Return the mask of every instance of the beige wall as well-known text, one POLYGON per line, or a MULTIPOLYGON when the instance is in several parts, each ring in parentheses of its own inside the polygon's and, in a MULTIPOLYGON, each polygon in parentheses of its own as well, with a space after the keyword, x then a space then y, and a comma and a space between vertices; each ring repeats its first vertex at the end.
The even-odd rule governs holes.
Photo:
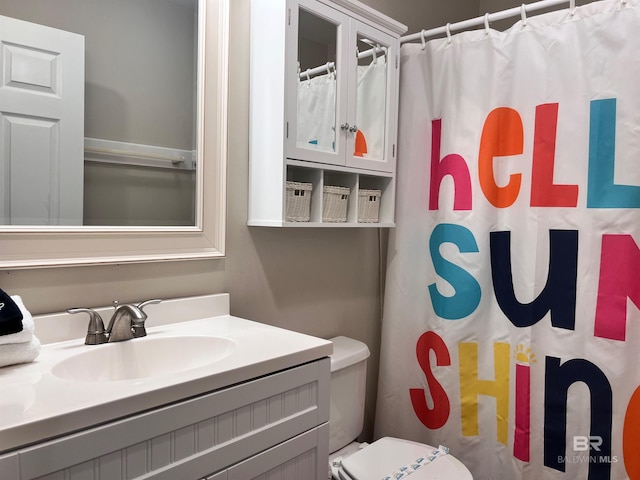
POLYGON ((449 22, 461 21, 478 15, 478 0, 450 0, 446 1, 438 0, 361 0, 366 4, 408 26, 408 34, 416 33, 423 29, 435 28, 444 25, 449 22))
MULTIPOLYGON (((368 383, 366 436, 371 435, 377 378, 380 326, 379 232, 375 229, 276 229, 247 227, 248 137, 249 102, 248 92, 249 72, 249 0, 231 0, 229 141, 227 257, 223 260, 6 271, 0 273, 0 287, 12 294, 20 294, 33 314, 60 311, 70 307, 108 305, 114 299, 124 302, 156 297, 166 298, 223 292, 230 292, 232 314, 322 337, 345 335, 365 341, 372 351, 368 383)), ((432 27, 478 14, 477 0, 440 1, 436 0, 366 0, 404 23, 415 22, 415 29, 432 27)))

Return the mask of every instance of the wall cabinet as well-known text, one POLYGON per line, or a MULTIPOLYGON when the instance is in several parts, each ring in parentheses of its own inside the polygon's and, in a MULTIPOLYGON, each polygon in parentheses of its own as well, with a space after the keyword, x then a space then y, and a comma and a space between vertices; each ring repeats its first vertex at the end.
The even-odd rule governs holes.
POLYGON ((17 480, 45 479, 50 480, 95 480, 107 478, 111 480, 176 480, 244 480, 265 478, 285 480, 306 479, 326 479, 328 466, 329 410, 329 358, 320 360, 154 410, 12 452, 0 457, 0 472, 17 480), (296 478, 296 472, 305 472, 296 478))
POLYGON ((251 85, 249 225, 280 226, 393 226, 394 214, 397 120, 398 59, 399 37, 407 28, 359 2, 350 0, 253 0, 251 5, 251 85), (311 189, 308 218, 287 219, 287 182, 308 183, 311 189), (341 221, 327 220, 327 186, 348 188, 347 212, 341 221), (361 194, 363 190, 377 191, 378 215, 374 220, 362 216, 368 197, 361 194))

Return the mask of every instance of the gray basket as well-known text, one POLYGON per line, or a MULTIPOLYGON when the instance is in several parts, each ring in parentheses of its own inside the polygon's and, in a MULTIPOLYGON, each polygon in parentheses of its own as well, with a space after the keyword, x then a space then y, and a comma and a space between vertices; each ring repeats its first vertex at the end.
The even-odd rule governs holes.
POLYGON ((379 211, 381 194, 381 190, 360 189, 358 193, 358 222, 363 223, 379 223, 379 211))
POLYGON ((309 183, 286 181, 286 221, 297 222, 309 222, 310 218, 310 210, 311 194, 313 186, 309 183))
POLYGON ((346 187, 334 186, 323 186, 323 211, 322 218, 323 222, 330 222, 339 223, 347 221, 348 202, 349 202, 350 189, 346 187))

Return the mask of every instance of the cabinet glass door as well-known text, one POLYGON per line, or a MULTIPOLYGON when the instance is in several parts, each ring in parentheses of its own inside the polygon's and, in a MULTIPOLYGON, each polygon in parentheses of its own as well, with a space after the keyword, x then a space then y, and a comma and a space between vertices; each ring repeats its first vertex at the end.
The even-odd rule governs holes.
POLYGON ((290 158, 336 164, 345 164, 344 153, 345 138, 340 136, 338 121, 346 111, 340 83, 347 73, 343 66, 346 57, 340 50, 340 42, 346 19, 341 13, 316 2, 299 0, 294 10, 295 14, 293 23, 297 26, 297 44, 291 53, 294 61, 289 63, 296 68, 289 71, 289 93, 288 121, 287 156, 290 158))
POLYGON ((390 129, 395 127, 391 123, 394 116, 390 110, 393 105, 391 96, 395 95, 395 57, 394 40, 389 36, 366 25, 356 23, 352 37, 355 47, 352 53, 352 66, 350 88, 349 116, 350 120, 347 149, 351 154, 348 165, 383 171, 392 171, 391 157, 394 153, 388 141, 390 129))

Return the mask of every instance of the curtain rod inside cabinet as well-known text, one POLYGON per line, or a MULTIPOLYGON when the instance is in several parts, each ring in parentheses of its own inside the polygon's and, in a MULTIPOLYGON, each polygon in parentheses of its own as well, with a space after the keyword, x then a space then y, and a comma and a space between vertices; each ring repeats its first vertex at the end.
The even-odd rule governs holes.
MULTIPOLYGON (((324 65, 322 65, 303 71, 299 71, 299 78, 302 80, 308 79, 316 75, 323 74, 335 73, 335 62, 328 62, 324 65)), ((381 56, 386 56, 387 52, 387 48, 379 46, 374 46, 376 47, 370 49, 363 52, 358 52, 358 59, 362 59, 376 55, 381 56)))

